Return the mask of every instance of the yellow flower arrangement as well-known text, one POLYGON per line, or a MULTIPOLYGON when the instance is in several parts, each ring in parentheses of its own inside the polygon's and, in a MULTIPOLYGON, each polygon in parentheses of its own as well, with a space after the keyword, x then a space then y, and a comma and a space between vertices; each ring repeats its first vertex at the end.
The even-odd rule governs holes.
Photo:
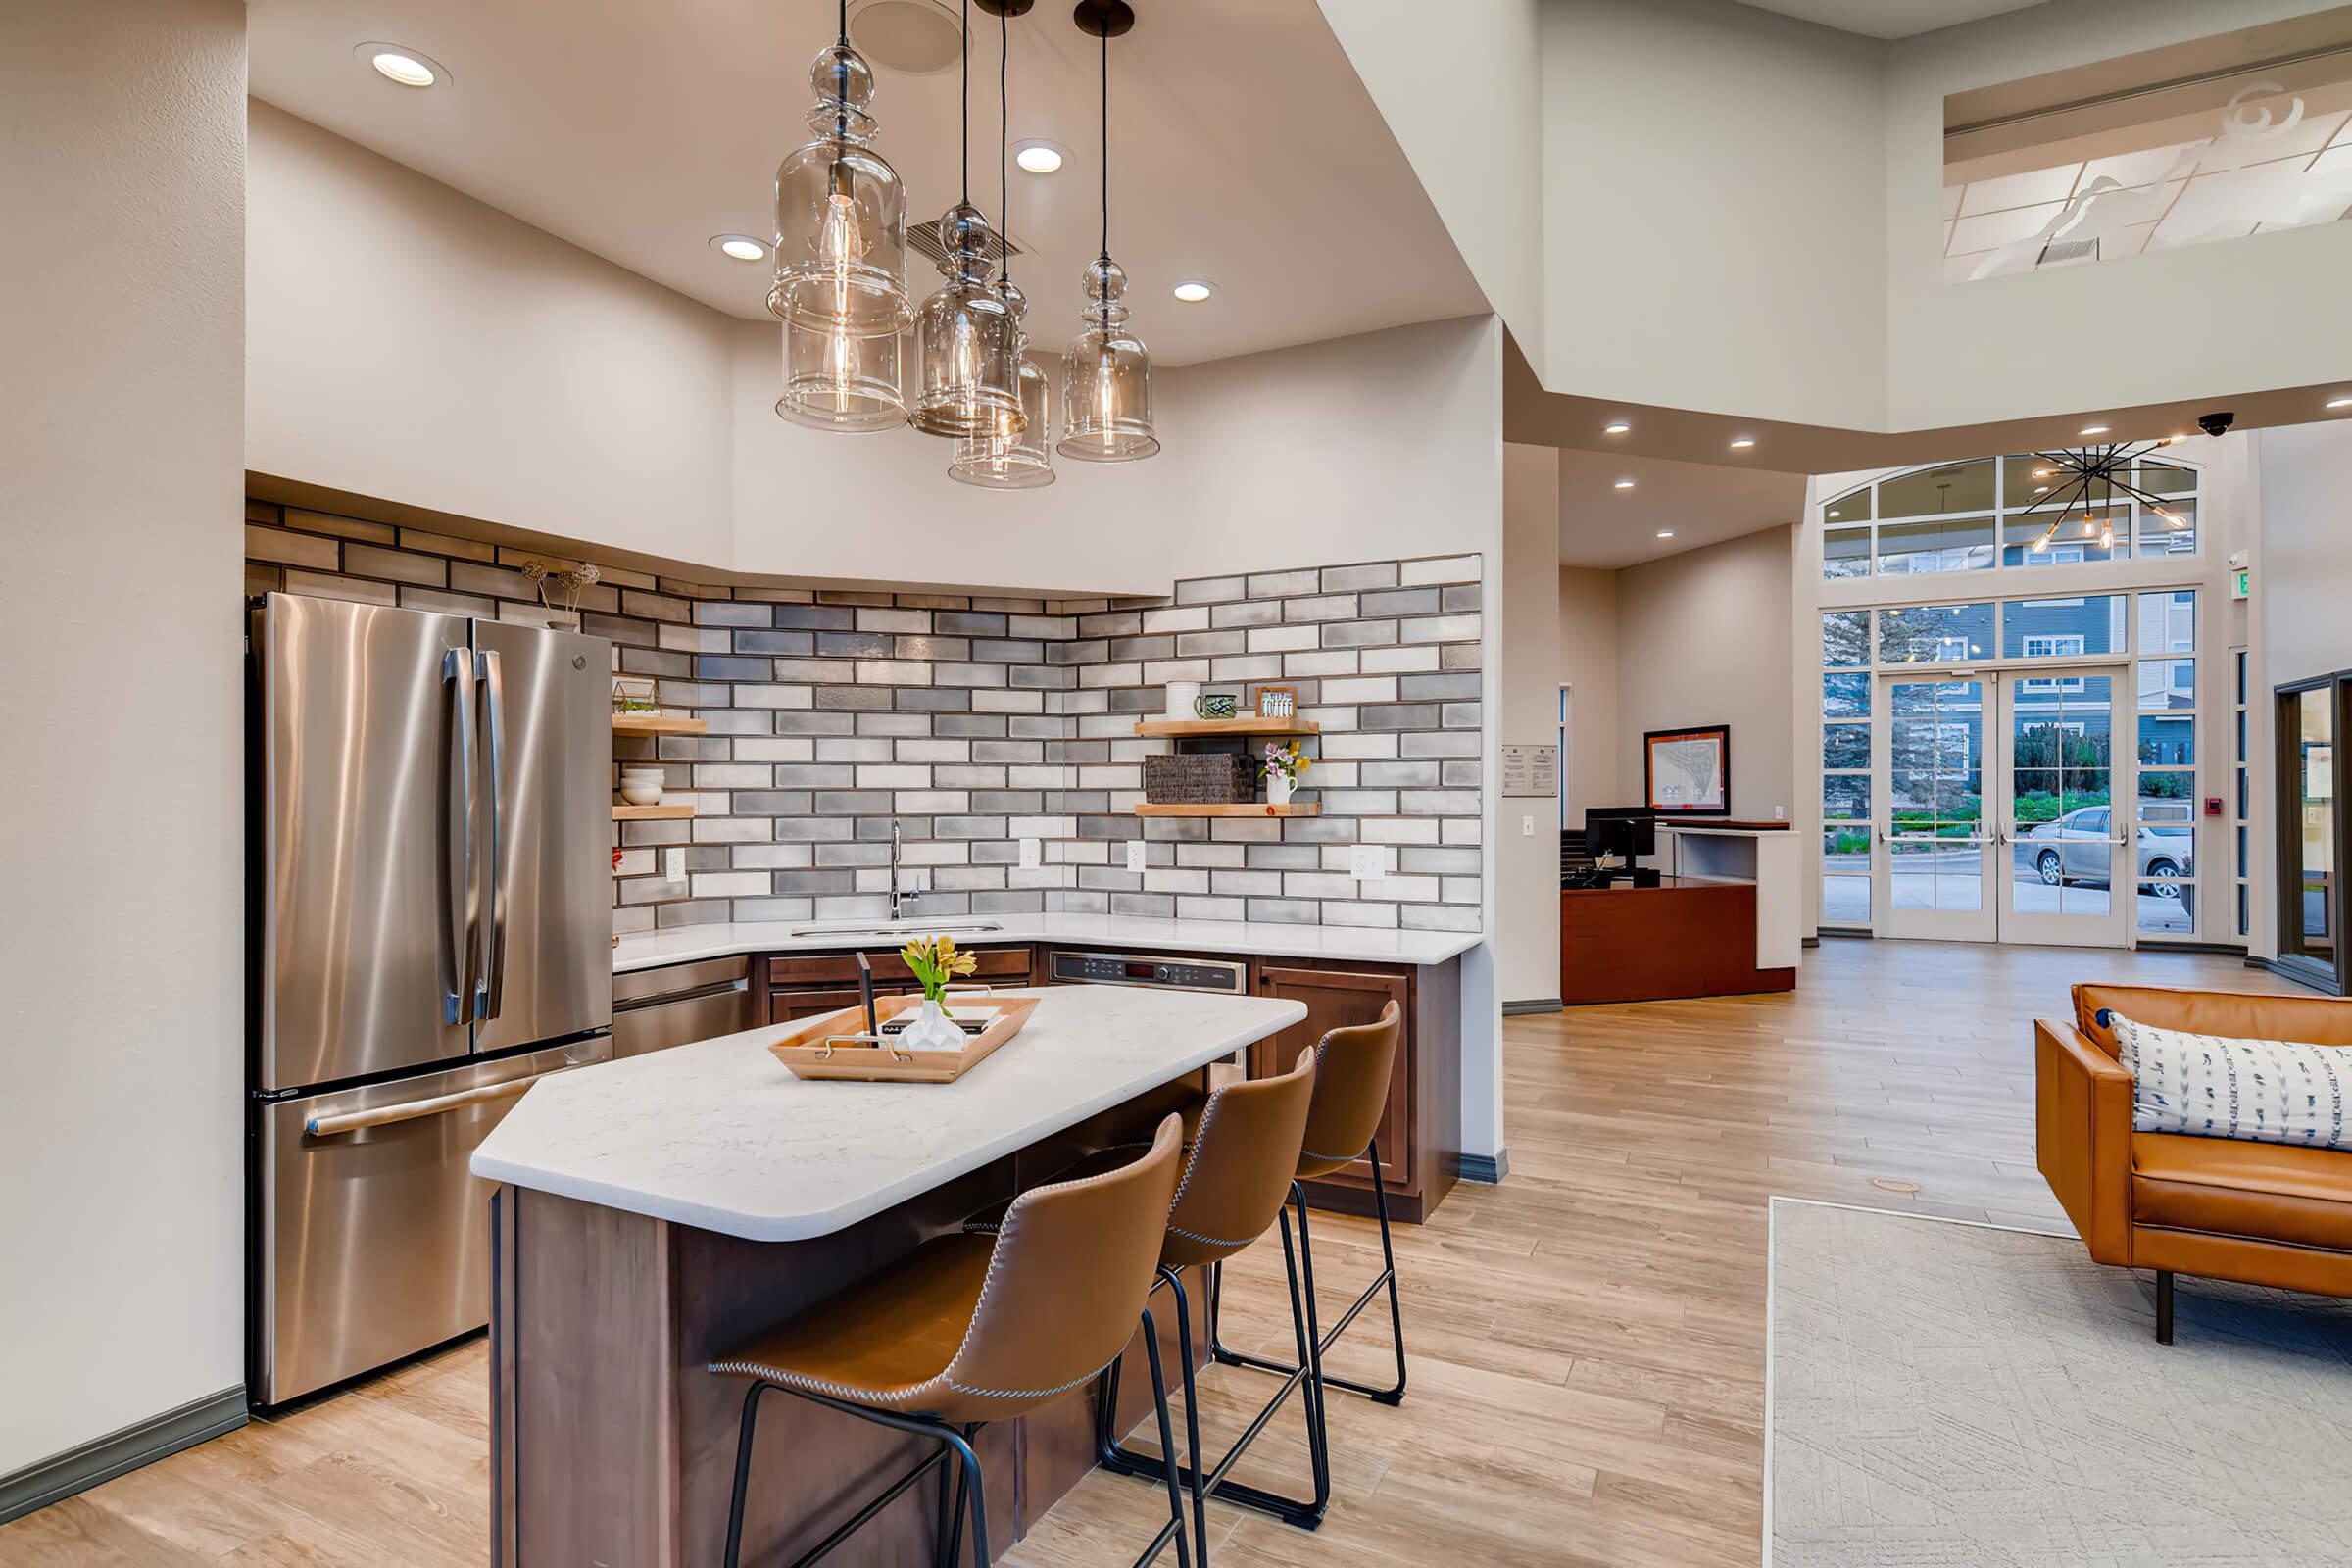
POLYGON ((948 983, 955 977, 971 975, 976 972, 977 960, 975 954, 957 951, 951 936, 939 936, 914 938, 902 951, 902 956, 920 984, 925 1000, 941 1003, 948 983))

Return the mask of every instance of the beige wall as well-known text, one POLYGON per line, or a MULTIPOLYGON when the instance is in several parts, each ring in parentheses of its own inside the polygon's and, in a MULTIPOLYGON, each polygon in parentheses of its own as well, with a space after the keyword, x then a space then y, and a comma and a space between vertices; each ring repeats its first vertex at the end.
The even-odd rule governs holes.
POLYGON ((1618 758, 1626 743, 1618 723, 1619 656, 1616 571, 1562 566, 1557 574, 1560 635, 1559 681, 1569 687, 1569 727, 1563 828, 1581 831, 1589 808, 1640 804, 1638 799, 1618 795, 1618 758))
POLYGON ((2263 607, 2261 620, 2267 682, 2274 686, 2352 667, 2352 420, 2268 429, 2255 433, 2260 490, 2263 607))
POLYGON ((658 556, 722 564, 731 547, 728 476, 731 328, 724 317, 258 100, 251 104, 246 464, 257 472, 658 556))
POLYGON ((1793 809, 1795 751, 1791 718, 1791 529, 1782 526, 1627 569, 1617 574, 1620 751, 1616 783, 1623 805, 1643 801, 1643 732, 1719 723, 1731 725, 1731 813, 1738 818, 1771 820, 1793 809))
POLYGON ((234 0, 118 0, 100 7, 9 0, 0 5, 0 211, 20 242, 0 246, 0 291, 10 303, 0 398, 0 520, 8 547, 0 593, 0 728, 11 763, 0 800, 12 828, 10 896, 0 906, 0 1475, 240 1383, 243 1269, 240 663, 242 227, 244 114, 243 7, 234 0))
MULTIPOLYGON (((1555 583, 1559 521, 1559 452, 1553 448, 1505 445, 1503 466, 1504 534, 1500 567, 1502 617, 1494 660, 1502 665, 1499 699, 1493 725, 1501 744, 1549 745, 1556 741, 1561 607, 1555 583)), ((1557 998, 1560 972, 1558 885, 1559 797, 1501 796, 1495 848, 1496 916, 1493 930, 1498 982, 1505 1004, 1557 998)))

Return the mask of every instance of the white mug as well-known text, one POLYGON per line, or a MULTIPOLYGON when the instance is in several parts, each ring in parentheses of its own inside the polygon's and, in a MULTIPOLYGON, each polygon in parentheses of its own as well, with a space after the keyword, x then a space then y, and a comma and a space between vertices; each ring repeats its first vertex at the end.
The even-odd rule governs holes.
POLYGON ((1191 719, 1197 716, 1194 706, 1200 689, 1200 683, 1188 681, 1170 681, 1165 686, 1165 716, 1171 719, 1191 719))

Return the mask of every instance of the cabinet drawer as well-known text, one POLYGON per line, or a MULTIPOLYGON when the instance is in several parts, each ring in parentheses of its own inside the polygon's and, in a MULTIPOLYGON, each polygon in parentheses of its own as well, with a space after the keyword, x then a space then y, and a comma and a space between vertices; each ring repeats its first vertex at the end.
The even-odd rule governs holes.
MULTIPOLYGON (((859 971, 854 954, 814 956, 771 956, 766 959, 768 988, 775 989, 805 986, 857 986, 859 971)), ((1027 985, 1033 958, 1027 946, 1011 947, 967 949, 977 958, 977 970, 966 982, 1004 986, 1027 985)), ((866 956, 877 985, 911 982, 911 972, 896 949, 867 951, 866 956)))
MULTIPOLYGON (((767 1023, 778 1024, 860 1005, 862 993, 856 987, 845 988, 809 988, 768 991, 767 1023)), ((878 985, 874 988, 877 997, 904 995, 914 989, 905 985, 878 985)))

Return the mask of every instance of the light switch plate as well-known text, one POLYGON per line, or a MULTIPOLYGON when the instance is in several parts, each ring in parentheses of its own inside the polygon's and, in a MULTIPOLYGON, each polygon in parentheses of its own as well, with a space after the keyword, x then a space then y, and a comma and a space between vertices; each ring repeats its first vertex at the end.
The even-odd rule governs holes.
POLYGON ((1019 840, 1018 858, 1018 868, 1025 870, 1039 869, 1042 864, 1042 855, 1041 840, 1035 837, 1024 837, 1019 840))
POLYGON ((1350 847, 1350 875, 1357 880, 1373 880, 1386 878, 1386 854, 1383 846, 1358 844, 1350 847))
POLYGON ((687 876, 686 859, 686 850, 682 847, 670 847, 663 852, 664 875, 668 880, 682 880, 687 876))
POLYGON ((1130 873, 1139 875, 1144 873, 1147 867, 1146 845, 1143 840, 1128 840, 1125 846, 1125 869, 1130 873))
POLYGON ((1535 817, 1531 814, 1522 814, 1522 836, 1533 836, 1535 831, 1535 817))

